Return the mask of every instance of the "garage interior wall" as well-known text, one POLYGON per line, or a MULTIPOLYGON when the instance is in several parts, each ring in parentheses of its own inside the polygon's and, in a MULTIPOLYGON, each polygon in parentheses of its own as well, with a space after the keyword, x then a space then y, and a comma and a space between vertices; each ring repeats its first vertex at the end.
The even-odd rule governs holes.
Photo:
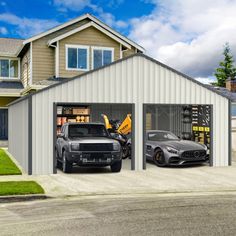
POLYGON ((180 137, 182 136, 182 132, 191 132, 191 125, 189 124, 184 124, 182 121, 182 106, 178 105, 148 105, 146 113, 147 111, 146 123, 147 121, 146 129, 149 130, 151 129, 166 130, 173 132, 176 135, 180 137))
POLYGON ((132 113, 132 106, 130 105, 118 105, 112 104, 114 105, 101 104, 103 105, 95 104, 97 105, 92 104, 91 106, 90 104, 91 112, 91 116, 92 122, 99 122, 104 123, 104 121, 102 117, 101 116, 101 112, 106 115, 107 115, 110 120, 120 120, 121 122, 125 119, 127 114, 132 113))
MULTIPOLYGON (((135 166, 136 170, 143 170, 143 164, 143 104, 208 104, 213 105, 213 166, 227 166, 229 162, 229 100, 226 98, 204 87, 200 84, 177 72, 144 55, 136 54, 133 56, 116 62, 107 66, 80 76, 76 78, 41 91, 32 95, 32 152, 33 174, 46 174, 53 173, 53 102, 60 103, 66 102, 77 103, 127 103, 135 105, 135 166)), ((17 124, 13 124, 13 129, 16 125, 17 124)))
POLYGON ((8 149, 9 151, 27 173, 29 172, 28 165, 29 165, 28 158, 28 140, 28 131, 29 125, 28 114, 28 108, 29 104, 28 99, 27 99, 20 102, 10 106, 8 112, 8 124, 9 122, 8 129, 9 136, 8 145, 8 149))

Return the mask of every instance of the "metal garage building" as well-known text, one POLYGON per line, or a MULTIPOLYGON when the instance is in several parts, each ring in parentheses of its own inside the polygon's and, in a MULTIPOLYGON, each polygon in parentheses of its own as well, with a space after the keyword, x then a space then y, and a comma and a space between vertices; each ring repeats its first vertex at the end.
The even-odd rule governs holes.
POLYGON ((196 104, 211 105, 212 109, 212 138, 211 165, 216 166, 226 166, 231 164, 231 143, 230 120, 230 102, 228 98, 223 96, 215 91, 211 90, 195 80, 164 65, 142 54, 137 54, 130 57, 115 62, 109 65, 93 71, 88 72, 80 76, 52 86, 22 98, 14 102, 9 105, 9 151, 29 174, 49 174, 55 172, 53 155, 54 157, 55 127, 55 103, 114 104, 133 104, 134 109, 134 113, 132 117, 135 141, 134 142, 135 151, 134 153, 135 159, 133 167, 136 170, 142 170, 145 164, 143 156, 144 150, 144 116, 145 104, 196 104))

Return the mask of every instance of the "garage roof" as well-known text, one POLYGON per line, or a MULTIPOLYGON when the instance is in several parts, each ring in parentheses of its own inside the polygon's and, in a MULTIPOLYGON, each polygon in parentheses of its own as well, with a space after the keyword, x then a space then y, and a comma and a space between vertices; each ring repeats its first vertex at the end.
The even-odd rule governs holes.
POLYGON ((158 65, 163 67, 187 79, 194 83, 195 83, 207 89, 208 90, 213 92, 217 94, 222 97, 226 98, 231 101, 232 101, 232 97, 227 94, 228 93, 223 93, 213 87, 209 86, 198 81, 193 78, 178 71, 154 59, 144 54, 140 53, 136 53, 128 57, 121 59, 102 67, 86 72, 78 76, 72 77, 74 78, 70 78, 59 80, 62 81, 55 84, 53 84, 34 93, 27 95, 24 97, 20 98, 9 104, 8 103, 9 106, 19 102, 35 95, 49 89, 53 88, 62 84, 67 83, 72 80, 78 79, 83 77, 94 72, 110 66, 116 64, 123 62, 121 61, 129 60, 129 58, 138 57, 142 57, 155 63, 158 65))

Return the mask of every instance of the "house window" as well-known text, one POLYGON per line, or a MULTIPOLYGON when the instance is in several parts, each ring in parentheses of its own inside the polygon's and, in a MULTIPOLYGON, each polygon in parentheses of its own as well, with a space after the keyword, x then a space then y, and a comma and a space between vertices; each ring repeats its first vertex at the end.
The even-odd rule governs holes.
POLYGON ((0 59, 0 78, 3 79, 18 79, 19 71, 19 62, 18 60, 8 59, 0 59))
POLYGON ((80 70, 84 71, 88 70, 88 64, 89 66, 88 59, 89 58, 88 51, 88 47, 84 46, 68 45, 66 45, 66 65, 67 65, 66 69, 69 70, 80 70))
POLYGON ((114 58, 114 50, 115 49, 111 48, 94 47, 92 48, 93 54, 93 69, 100 68, 98 67, 104 66, 113 62, 114 58))

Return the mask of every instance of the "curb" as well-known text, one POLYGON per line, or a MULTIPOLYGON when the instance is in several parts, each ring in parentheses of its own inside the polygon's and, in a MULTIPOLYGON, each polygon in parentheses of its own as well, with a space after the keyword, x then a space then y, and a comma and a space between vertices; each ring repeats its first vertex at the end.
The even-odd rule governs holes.
POLYGON ((28 195, 14 195, 0 196, 0 203, 5 203, 20 202, 29 201, 38 200, 42 200, 50 198, 53 198, 44 194, 30 194, 28 195))

